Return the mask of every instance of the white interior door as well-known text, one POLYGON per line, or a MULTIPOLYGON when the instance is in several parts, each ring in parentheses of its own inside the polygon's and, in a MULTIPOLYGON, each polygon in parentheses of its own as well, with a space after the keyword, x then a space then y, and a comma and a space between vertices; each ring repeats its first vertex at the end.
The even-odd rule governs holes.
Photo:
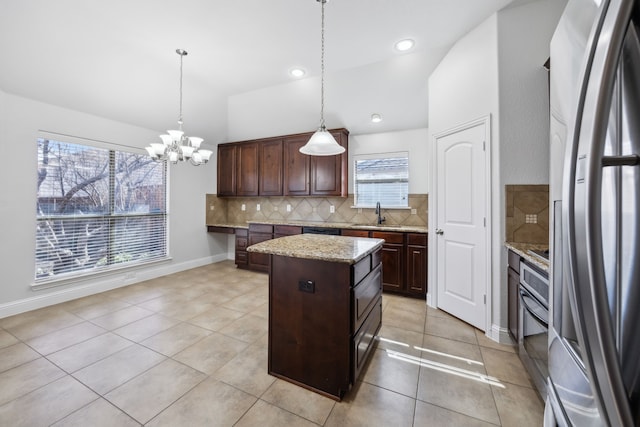
POLYGON ((480 121, 436 137, 436 232, 437 262, 437 306, 442 309, 482 330, 486 330, 486 309, 485 300, 488 262, 486 216, 488 200, 487 191, 485 138, 487 134, 488 121, 480 121))

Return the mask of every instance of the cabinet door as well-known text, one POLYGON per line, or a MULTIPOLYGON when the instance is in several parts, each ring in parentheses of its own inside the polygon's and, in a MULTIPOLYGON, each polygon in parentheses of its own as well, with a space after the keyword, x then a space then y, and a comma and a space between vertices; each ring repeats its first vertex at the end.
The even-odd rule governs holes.
POLYGON ((407 245, 407 291, 412 294, 418 295, 422 297, 426 297, 427 287, 427 248, 424 246, 407 245))
POLYGON ((240 268, 246 268, 248 264, 247 254, 246 250, 248 242, 248 233, 247 229, 235 229, 235 264, 240 268))
MULTIPOLYGON (((346 197, 348 189, 347 184, 348 181, 346 168, 347 162, 347 155, 346 152, 342 154, 333 156, 312 156, 310 168, 310 195, 323 196, 339 196, 346 197)), ((342 132, 336 131, 331 133, 339 144, 345 146, 346 140, 348 136, 342 132)))
POLYGON ((259 194, 262 196, 281 196, 283 193, 283 142, 280 138, 279 140, 263 141, 260 145, 259 180, 259 194))
POLYGON ((259 193, 258 179, 259 175, 258 163, 259 155, 259 142, 242 143, 237 145, 237 161, 236 166, 237 182, 236 195, 241 196, 257 196, 259 193))
POLYGON ((404 246, 397 244, 384 244, 382 250, 383 280, 383 290, 389 291, 400 292, 404 290, 404 246))
POLYGON ((309 195, 309 178, 310 156, 300 153, 299 150, 308 140, 309 136, 299 136, 285 139, 284 146, 284 196, 300 196, 309 195))
POLYGON ((520 304, 519 293, 519 286, 520 278, 519 273, 511 268, 508 268, 508 328, 511 335, 517 344, 519 335, 519 329, 518 324, 520 304))
POLYGON ((217 196, 236 196, 236 145, 218 145, 217 168, 217 196))
MULTIPOLYGON (((261 253, 249 252, 248 255, 248 263, 251 270, 259 271, 268 272, 270 268, 270 255, 261 253)), ((272 234, 256 233, 251 233, 250 231, 248 238, 248 246, 250 246, 261 242, 272 239, 272 234)))

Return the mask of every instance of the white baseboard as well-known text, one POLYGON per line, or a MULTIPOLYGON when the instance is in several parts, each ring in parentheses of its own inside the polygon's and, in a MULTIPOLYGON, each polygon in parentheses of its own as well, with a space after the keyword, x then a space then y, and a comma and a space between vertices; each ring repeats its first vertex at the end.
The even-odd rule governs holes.
POLYGON ((84 283, 78 284, 58 290, 47 289, 48 293, 0 304, 0 319, 10 316, 72 300, 137 283, 178 272, 218 262, 228 260, 227 253, 219 255, 201 258, 180 263, 170 263, 157 265, 138 270, 133 269, 126 272, 94 278, 84 283), (133 280, 131 275, 131 271, 135 272, 133 280))
POLYGON ((492 324, 491 328, 486 335, 493 340, 499 343, 504 344, 508 344, 510 345, 514 343, 510 336, 507 328, 501 327, 495 324, 492 324))

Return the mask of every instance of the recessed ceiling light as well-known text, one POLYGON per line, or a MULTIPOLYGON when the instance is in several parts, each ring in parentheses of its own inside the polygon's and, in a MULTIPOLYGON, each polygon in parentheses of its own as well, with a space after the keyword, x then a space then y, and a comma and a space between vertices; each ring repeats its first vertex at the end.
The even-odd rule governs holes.
POLYGON ((298 78, 303 77, 306 73, 306 71, 304 69, 300 68, 291 68, 289 72, 291 76, 298 78))
POLYGON ((414 40, 410 39, 405 39, 397 42, 395 45, 396 50, 400 51, 402 52, 407 51, 413 48, 415 43, 414 40))
POLYGON ((382 118, 380 114, 375 113, 371 115, 371 122, 374 123, 378 123, 382 121, 382 118))

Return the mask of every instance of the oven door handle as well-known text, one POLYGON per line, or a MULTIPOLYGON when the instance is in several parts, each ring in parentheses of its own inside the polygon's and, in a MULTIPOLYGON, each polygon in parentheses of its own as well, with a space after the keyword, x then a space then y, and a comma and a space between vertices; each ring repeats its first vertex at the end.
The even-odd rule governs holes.
POLYGON ((536 313, 533 307, 527 303, 527 300, 532 300, 535 304, 544 309, 542 305, 536 302, 534 298, 526 291, 520 288, 521 301, 528 313, 532 316, 543 326, 548 329, 548 320, 543 319, 540 315, 536 313))

